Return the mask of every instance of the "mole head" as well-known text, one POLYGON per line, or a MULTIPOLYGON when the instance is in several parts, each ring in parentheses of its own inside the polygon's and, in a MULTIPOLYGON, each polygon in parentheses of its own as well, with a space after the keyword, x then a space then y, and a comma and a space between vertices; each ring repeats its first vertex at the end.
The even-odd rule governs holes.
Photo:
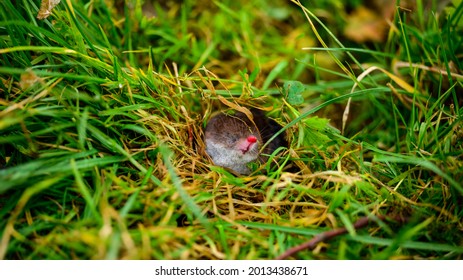
POLYGON ((261 137, 257 129, 251 121, 243 113, 237 113, 234 115, 227 115, 223 113, 219 113, 212 118, 207 124, 205 133, 206 151, 216 165, 229 168, 240 174, 249 174, 250 171, 246 165, 250 162, 256 160, 259 156, 259 147, 262 143, 261 137))

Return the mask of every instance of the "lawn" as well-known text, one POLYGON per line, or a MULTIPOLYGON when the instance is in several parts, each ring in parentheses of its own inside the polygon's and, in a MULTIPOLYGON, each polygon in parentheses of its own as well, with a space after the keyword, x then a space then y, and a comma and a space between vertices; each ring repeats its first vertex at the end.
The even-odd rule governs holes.
POLYGON ((438 259, 463 259, 463 1, 352 1, 228 0, 220 1, 64 0, 39 19, 40 0, 1 0, 0 11, 0 259, 438 259), (213 111, 243 110, 258 107, 282 126, 289 145, 274 152, 266 164, 251 164, 252 174, 242 177, 213 164, 205 153, 204 128, 213 111))

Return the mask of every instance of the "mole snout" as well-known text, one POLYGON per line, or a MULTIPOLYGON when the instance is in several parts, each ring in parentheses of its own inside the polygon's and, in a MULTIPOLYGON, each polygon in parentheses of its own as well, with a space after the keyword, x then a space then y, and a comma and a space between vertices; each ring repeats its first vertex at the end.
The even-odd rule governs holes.
MULTIPOLYGON (((256 161, 264 162, 265 158, 259 154, 259 149, 282 127, 274 121, 268 118, 259 110, 251 109, 253 116, 253 122, 244 114, 240 112, 233 114, 217 113, 210 119, 206 127, 205 136, 206 152, 211 158, 214 164, 220 166, 230 169, 238 173, 247 175, 251 172, 247 165, 248 163, 256 161)), ((272 153, 278 146, 286 145, 286 141, 282 135, 270 143, 264 151, 267 154, 272 153)))
POLYGON ((242 152, 244 154, 248 152, 254 145, 257 145, 257 139, 255 136, 251 135, 246 138, 246 141, 242 141, 244 142, 239 146, 238 147, 242 152))

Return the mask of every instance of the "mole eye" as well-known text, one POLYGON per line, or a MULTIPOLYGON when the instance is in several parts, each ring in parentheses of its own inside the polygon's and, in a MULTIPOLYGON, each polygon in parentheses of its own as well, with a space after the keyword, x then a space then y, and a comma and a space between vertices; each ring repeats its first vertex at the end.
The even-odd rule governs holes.
POLYGON ((226 136, 230 143, 236 143, 234 142, 238 141, 239 138, 234 134, 230 133, 226 133, 226 136))

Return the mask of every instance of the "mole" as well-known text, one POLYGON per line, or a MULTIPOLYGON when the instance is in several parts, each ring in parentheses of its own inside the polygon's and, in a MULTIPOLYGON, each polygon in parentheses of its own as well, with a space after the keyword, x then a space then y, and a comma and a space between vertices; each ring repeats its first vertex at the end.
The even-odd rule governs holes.
POLYGON ((267 158, 264 154, 271 154, 280 146, 287 147, 287 143, 284 134, 280 134, 265 147, 261 155, 259 152, 261 147, 277 132, 282 128, 277 122, 267 117, 262 110, 255 109, 251 109, 254 123, 243 113, 239 112, 232 114, 228 114, 221 112, 214 114, 207 124, 205 132, 206 153, 210 156, 215 165, 230 169, 241 175, 247 175, 251 172, 247 165, 248 163, 258 161, 262 163, 266 162, 267 158))

